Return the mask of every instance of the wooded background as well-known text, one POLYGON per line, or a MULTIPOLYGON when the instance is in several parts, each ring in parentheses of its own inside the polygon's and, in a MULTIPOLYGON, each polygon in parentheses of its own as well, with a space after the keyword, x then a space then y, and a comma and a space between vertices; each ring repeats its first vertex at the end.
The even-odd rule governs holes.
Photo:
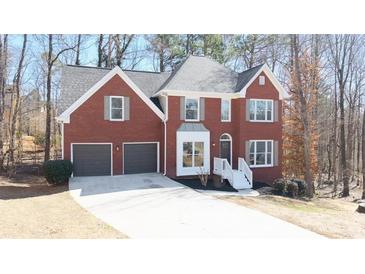
POLYGON ((102 67, 120 66, 124 69, 132 69, 158 71, 171 71, 189 54, 207 56, 238 72, 266 62, 291 96, 285 103, 283 112, 284 122, 284 176, 302 178, 307 182, 309 196, 314 196, 316 188, 324 184, 333 184, 333 197, 348 196, 351 188, 365 185, 363 161, 365 157, 365 114, 362 102, 365 76, 364 64, 365 42, 363 35, 241 35, 183 34, 133 35, 119 34, 81 35, 12 35, 0 34, 0 170, 10 176, 14 175, 17 166, 29 160, 35 164, 40 154, 39 162, 60 158, 60 129, 55 120, 59 95, 60 68, 64 64, 86 65, 102 67))

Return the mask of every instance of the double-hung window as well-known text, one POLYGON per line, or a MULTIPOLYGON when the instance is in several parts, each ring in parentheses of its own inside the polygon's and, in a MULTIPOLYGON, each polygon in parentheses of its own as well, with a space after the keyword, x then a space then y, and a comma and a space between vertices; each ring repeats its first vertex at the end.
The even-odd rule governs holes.
POLYGON ((231 101, 228 99, 221 99, 221 121, 228 122, 232 121, 231 120, 231 101))
POLYGON ((183 142, 183 167, 203 167, 204 165, 204 142, 183 142))
POLYGON ((252 99, 250 99, 249 104, 249 109, 250 121, 259 122, 272 122, 273 120, 273 100, 252 99))
POLYGON ((250 166, 256 167, 265 166, 273 166, 273 141, 271 140, 257 140, 253 141, 250 141, 250 151, 249 156, 250 166))
POLYGON ((199 121, 199 98, 185 98, 185 120, 188 121, 199 121))
POLYGON ((113 121, 123 121, 124 119, 124 97, 120 96, 110 96, 110 120, 113 121))

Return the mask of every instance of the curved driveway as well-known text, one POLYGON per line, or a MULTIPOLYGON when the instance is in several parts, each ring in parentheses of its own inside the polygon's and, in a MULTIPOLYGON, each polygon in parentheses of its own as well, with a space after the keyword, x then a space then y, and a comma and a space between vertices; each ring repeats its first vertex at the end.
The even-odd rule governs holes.
POLYGON ((98 177, 75 177, 70 180, 70 193, 79 204, 100 219, 132 238, 234 238, 238 237, 243 238, 322 238, 322 236, 276 218, 254 210, 209 196, 195 191, 159 174, 138 174, 129 175, 98 177))

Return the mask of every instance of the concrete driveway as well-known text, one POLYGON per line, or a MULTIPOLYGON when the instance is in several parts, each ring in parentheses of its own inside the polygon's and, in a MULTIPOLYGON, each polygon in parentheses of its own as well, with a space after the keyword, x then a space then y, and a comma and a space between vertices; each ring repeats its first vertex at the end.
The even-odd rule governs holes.
POLYGON ((212 197, 212 196, 199 193, 172 180, 159 174, 138 174, 132 175, 97 177, 80 177, 72 178, 70 182, 70 192, 74 199, 83 207, 100 219, 132 238, 233 238, 237 237, 250 238, 322 238, 322 236, 281 220, 257 211, 212 197))

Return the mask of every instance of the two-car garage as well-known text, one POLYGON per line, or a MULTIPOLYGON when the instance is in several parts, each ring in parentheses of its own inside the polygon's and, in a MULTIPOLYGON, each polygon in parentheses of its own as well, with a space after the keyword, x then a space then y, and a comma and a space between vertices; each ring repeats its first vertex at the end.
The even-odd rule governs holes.
MULTIPOLYGON (((71 157, 74 169, 73 176, 100 176, 113 175, 113 145, 110 143, 73 143, 71 146, 71 157)), ((121 154, 117 150, 114 157, 122 157, 122 164, 118 173, 123 174, 148 173, 159 172, 159 142, 140 142, 136 143, 125 143, 121 144, 122 149, 121 154)))

